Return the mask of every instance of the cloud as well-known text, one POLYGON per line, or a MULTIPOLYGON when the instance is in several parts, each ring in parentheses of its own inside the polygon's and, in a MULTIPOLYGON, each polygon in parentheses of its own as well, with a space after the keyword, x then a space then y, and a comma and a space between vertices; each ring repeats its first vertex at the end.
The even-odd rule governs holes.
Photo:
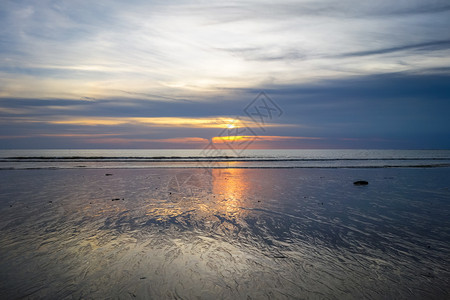
POLYGON ((295 49, 290 50, 288 49, 281 49, 274 47, 269 49, 251 48, 230 48, 218 49, 232 54, 233 55, 244 58, 245 60, 254 61, 291 61, 302 60, 306 59, 306 56, 295 49))
POLYGON ((170 148, 173 144, 177 144, 182 147, 187 145, 191 147, 194 146, 198 147, 207 145, 208 141, 207 139, 196 137, 171 138, 163 139, 132 138, 97 138, 93 136, 91 139, 85 139, 84 142, 88 144, 107 144, 124 145, 140 143, 151 144, 165 145, 170 148))
POLYGON ((408 50, 421 51, 434 51, 445 50, 450 49, 450 40, 444 40, 440 41, 435 41, 413 44, 406 45, 381 49, 372 50, 348 53, 339 55, 343 57, 362 56, 375 55, 392 53, 402 51, 408 50))
POLYGON ((185 118, 177 117, 120 117, 98 118, 69 117, 65 118, 63 117, 56 120, 47 121, 48 123, 53 124, 82 125, 87 126, 110 125, 135 124, 147 125, 161 127, 180 127, 201 128, 205 127, 210 128, 225 128, 226 124, 232 121, 228 118, 193 118, 183 117, 185 118))
POLYGON ((391 70, 416 70, 441 66, 450 62, 432 54, 431 50, 447 50, 449 16, 449 4, 445 1, 413 1, 393 3, 384 0, 374 3, 355 1, 277 1, 246 1, 226 3, 212 1, 205 5, 190 1, 178 1, 170 3, 155 1, 112 2, 108 5, 86 1, 68 2, 41 1, 38 6, 32 2, 2 1, 3 16, 0 20, 1 36, 0 52, 4 58, 0 63, 0 82, 3 86, 0 97, 75 98, 85 97, 99 99, 129 96, 164 101, 221 95, 222 88, 249 88, 269 82, 280 84, 308 82, 312 78, 334 78, 350 74, 369 74, 391 70), (400 52, 398 56, 386 58, 382 63, 371 55, 400 52), (365 60, 349 60, 357 56, 366 56, 365 60), (417 60, 418 49, 426 59, 417 60))
POLYGON ((237 142, 276 142, 284 141, 307 140, 319 140, 323 138, 319 137, 311 137, 289 136, 265 136, 260 135, 256 136, 217 136, 212 138, 212 142, 215 144, 227 144, 237 142))

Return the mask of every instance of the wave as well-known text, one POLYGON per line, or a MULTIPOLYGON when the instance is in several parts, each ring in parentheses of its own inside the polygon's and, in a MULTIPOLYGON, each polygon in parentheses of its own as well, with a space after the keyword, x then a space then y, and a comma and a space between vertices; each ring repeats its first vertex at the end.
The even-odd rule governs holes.
POLYGON ((0 167, 0 170, 53 170, 76 169, 377 169, 400 168, 441 168, 450 167, 450 163, 446 164, 422 164, 400 165, 366 165, 332 166, 327 165, 319 166, 254 166, 256 165, 248 166, 171 166, 167 165, 161 166, 144 166, 140 167, 136 166, 98 166, 94 167, 80 166, 62 166, 54 167, 56 166, 33 167, 0 167))
POLYGON ((450 157, 417 157, 407 158, 389 157, 367 158, 285 158, 281 157, 277 158, 271 157, 255 157, 241 156, 237 157, 227 156, 191 156, 187 157, 177 156, 170 156, 166 157, 162 156, 150 157, 107 157, 99 156, 85 157, 81 156, 61 157, 47 157, 42 156, 38 157, 7 157, 0 160, 0 162, 17 162, 30 161, 35 162, 44 161, 63 161, 67 162, 72 161, 110 162, 156 162, 160 161, 171 162, 195 162, 199 161, 224 162, 236 161, 243 162, 285 162, 306 162, 310 161, 313 162, 318 161, 322 162, 333 161, 450 161, 450 157))

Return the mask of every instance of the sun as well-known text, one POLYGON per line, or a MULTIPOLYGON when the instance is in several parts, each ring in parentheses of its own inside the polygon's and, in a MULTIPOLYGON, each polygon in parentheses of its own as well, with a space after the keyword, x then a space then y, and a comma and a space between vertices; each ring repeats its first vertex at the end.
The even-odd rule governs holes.
POLYGON ((236 123, 239 122, 235 119, 229 119, 227 121, 226 119, 225 127, 228 129, 232 129, 240 127, 238 126, 240 125, 236 123))

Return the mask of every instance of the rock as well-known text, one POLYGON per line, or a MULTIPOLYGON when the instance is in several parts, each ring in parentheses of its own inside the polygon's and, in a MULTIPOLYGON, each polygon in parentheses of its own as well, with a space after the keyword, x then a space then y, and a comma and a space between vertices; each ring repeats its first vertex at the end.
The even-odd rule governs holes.
POLYGON ((112 176, 114 174, 106 173, 105 176, 112 176))
POLYGON ((110 201, 118 201, 122 199, 119 198, 114 198, 110 201))
POLYGON ((352 184, 360 186, 364 185, 368 185, 368 182, 363 180, 359 180, 361 181, 356 181, 352 184))

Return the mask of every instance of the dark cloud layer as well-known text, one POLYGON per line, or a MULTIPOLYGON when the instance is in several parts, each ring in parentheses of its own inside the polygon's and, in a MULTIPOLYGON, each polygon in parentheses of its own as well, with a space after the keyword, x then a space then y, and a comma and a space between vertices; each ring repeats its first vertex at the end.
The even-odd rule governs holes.
POLYGON ((434 41, 421 43, 404 45, 400 46, 387 48, 383 49, 379 49, 364 51, 355 52, 343 54, 340 56, 345 57, 350 57, 365 56, 372 55, 385 54, 402 51, 408 50, 419 51, 433 51, 446 50, 450 49, 450 40, 443 40, 439 41, 434 41))
MULTIPOLYGON (((267 128, 270 135, 285 136, 302 136, 319 137, 323 140, 307 142, 321 147, 334 146, 371 145, 371 147, 444 148, 450 147, 450 127, 447 114, 450 110, 450 75, 420 75, 399 73, 397 74, 384 74, 325 81, 317 83, 291 86, 287 85, 262 87, 284 112, 281 118, 272 121, 285 125, 267 128)), ((173 117, 196 118, 245 117, 244 108, 258 93, 261 89, 244 89, 232 91, 240 100, 209 99, 212 101, 175 102, 153 101, 139 99, 109 99, 90 101, 80 100, 0 99, 0 108, 6 112, 1 113, 3 120, 0 135, 4 137, 2 143, 8 147, 30 145, 43 145, 57 141, 59 137, 38 139, 32 136, 46 133, 61 134, 116 134, 124 138, 137 139, 137 138, 160 139, 171 137, 193 137, 210 138, 218 134, 218 128, 172 128, 134 124, 104 125, 49 124, 44 122, 21 123, 20 118, 51 120, 60 116, 69 117, 115 118, 134 117, 173 117), (15 114, 7 113, 8 110, 19 109, 15 114)), ((81 142, 78 147, 89 146, 81 142)))

